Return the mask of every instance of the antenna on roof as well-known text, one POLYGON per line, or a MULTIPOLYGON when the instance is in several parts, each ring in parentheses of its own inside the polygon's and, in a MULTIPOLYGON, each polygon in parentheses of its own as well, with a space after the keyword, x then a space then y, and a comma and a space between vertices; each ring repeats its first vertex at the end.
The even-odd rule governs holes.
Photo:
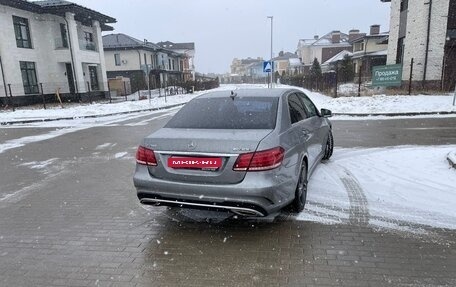
POLYGON ((238 94, 233 91, 231 91, 231 95, 230 96, 233 101, 234 99, 237 95, 238 94))

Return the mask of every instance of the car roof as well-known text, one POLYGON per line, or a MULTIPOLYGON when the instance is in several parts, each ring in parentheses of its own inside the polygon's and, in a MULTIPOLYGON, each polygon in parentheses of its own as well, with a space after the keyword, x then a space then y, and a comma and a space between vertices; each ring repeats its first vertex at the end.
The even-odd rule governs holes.
POLYGON ((261 88, 256 88, 252 89, 238 89, 219 91, 214 91, 208 92, 198 97, 201 98, 226 97, 231 96, 231 92, 236 93, 238 97, 276 97, 274 98, 280 97, 284 94, 290 91, 297 91, 299 90, 288 88, 275 88, 271 89, 261 88))

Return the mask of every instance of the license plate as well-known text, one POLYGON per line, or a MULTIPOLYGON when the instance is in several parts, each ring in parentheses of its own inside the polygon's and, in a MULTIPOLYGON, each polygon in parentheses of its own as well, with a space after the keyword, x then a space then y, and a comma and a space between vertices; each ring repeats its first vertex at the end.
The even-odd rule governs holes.
POLYGON ((172 168, 183 168, 206 169, 217 169, 221 167, 222 165, 222 159, 220 158, 210 158, 188 157, 171 157, 169 158, 168 159, 168 166, 172 168))

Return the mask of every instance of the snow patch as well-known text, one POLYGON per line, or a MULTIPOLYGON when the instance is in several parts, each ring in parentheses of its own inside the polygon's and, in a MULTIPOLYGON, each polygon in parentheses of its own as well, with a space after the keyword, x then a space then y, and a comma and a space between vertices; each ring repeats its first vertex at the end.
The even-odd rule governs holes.
POLYGON ((110 143, 107 143, 99 145, 95 148, 95 150, 99 150, 106 149, 107 148, 116 146, 118 144, 113 143, 115 144, 110 143))
POLYGON ((449 168, 446 158, 448 154, 456 149, 455 145, 447 146, 405 146, 382 148, 358 149, 336 149, 330 161, 319 165, 310 179, 308 192, 306 210, 296 217, 297 220, 311 220, 325 223, 330 222, 346 222, 348 218, 357 217, 353 210, 357 210, 353 204, 364 204, 363 208, 367 211, 368 224, 383 227, 387 227, 401 230, 418 229, 422 226, 431 226, 441 228, 456 229, 456 174, 453 169, 449 168), (341 183, 341 169, 348 171, 360 185, 360 194, 352 194, 341 183), (368 202, 357 201, 354 197, 362 195, 368 202))
POLYGON ((29 167, 32 169, 43 169, 47 167, 57 160, 59 159, 57 158, 53 158, 43 161, 34 161, 21 164, 18 166, 24 166, 29 167))
POLYGON ((121 158, 128 154, 127 152, 118 152, 120 153, 116 153, 114 157, 117 159, 121 158))

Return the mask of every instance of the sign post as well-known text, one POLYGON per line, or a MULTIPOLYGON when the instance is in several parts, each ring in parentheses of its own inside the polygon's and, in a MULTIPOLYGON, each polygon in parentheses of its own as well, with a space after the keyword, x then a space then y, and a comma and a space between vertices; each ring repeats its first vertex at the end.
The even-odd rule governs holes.
MULTIPOLYGON (((273 62, 271 61, 264 61, 263 64, 263 71, 264 73, 268 73, 268 77, 270 72, 271 74, 273 70, 273 62)), ((272 78, 270 78, 270 83, 272 89, 272 78)), ((268 87, 269 89, 269 84, 268 87)))
POLYGON ((372 70, 372 86, 383 87, 402 86, 402 64, 397 64, 395 65, 375 66, 372 70))

